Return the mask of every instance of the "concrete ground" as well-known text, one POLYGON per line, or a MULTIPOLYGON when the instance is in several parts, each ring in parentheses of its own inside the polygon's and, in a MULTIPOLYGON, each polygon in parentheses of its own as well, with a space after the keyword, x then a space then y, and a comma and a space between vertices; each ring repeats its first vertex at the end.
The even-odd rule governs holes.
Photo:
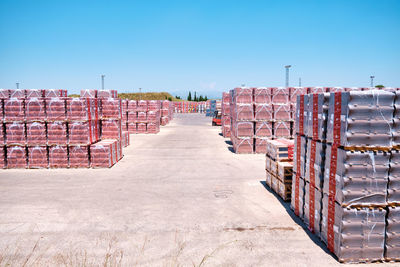
POLYGON ((320 266, 340 265, 316 237, 305 230, 305 226, 292 212, 288 203, 284 203, 265 186, 264 155, 236 155, 230 151, 227 142, 220 134, 220 127, 211 127, 211 119, 199 114, 176 114, 175 119, 157 135, 131 135, 131 145, 124 150, 125 157, 111 169, 7 170, 0 171, 0 266, 8 264, 34 266, 58 265, 73 266, 97 265, 112 266, 118 265, 127 266, 320 266))

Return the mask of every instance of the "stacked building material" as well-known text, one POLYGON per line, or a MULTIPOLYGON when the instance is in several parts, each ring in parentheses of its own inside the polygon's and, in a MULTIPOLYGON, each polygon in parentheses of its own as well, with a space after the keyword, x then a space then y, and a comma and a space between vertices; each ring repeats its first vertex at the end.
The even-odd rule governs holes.
POLYGON ((298 96, 296 115, 295 160, 292 187, 292 207, 297 215, 303 219, 311 231, 320 236, 327 245, 329 250, 335 254, 341 262, 368 262, 385 259, 400 260, 399 227, 396 220, 400 188, 398 181, 398 151, 392 149, 396 147, 396 121, 395 106, 398 99, 395 93, 381 90, 357 91, 348 91, 337 88, 330 88, 331 94, 322 93, 298 96), (386 215, 388 219, 385 232, 386 215))
POLYGON ((118 156, 117 155, 117 145, 118 141, 115 139, 108 139, 110 140, 105 139, 90 146, 91 167, 96 168, 109 168, 113 166, 117 161, 118 156))
POLYGON ((231 133, 231 118, 230 114, 231 98, 230 93, 224 92, 223 91, 221 106, 221 121, 222 133, 223 137, 228 138, 230 137, 231 133))
POLYGON ((160 120, 160 124, 163 126, 167 125, 172 119, 173 117, 173 109, 174 109, 172 101, 164 100, 161 102, 161 109, 160 114, 161 116, 160 120))
MULTIPOLYGON (((172 102, 174 103, 174 107, 175 113, 204 113, 206 109, 206 102, 183 101, 178 101, 180 102, 172 102)), ((208 109, 206 115, 209 116, 208 114, 212 112, 208 109)))
POLYGON ((291 198, 292 176, 293 170, 293 148, 294 144, 292 140, 280 139, 275 140, 267 140, 266 163, 266 184, 274 191, 285 201, 289 201, 291 198))
MULTIPOLYGON (((161 115, 161 101, 155 100, 129 100, 128 105, 128 123, 127 128, 129 133, 144 134, 155 134, 160 131, 161 115)), ((169 105, 165 104, 164 106, 168 106, 169 109, 169 105)), ((168 117, 172 119, 172 116, 168 117)))

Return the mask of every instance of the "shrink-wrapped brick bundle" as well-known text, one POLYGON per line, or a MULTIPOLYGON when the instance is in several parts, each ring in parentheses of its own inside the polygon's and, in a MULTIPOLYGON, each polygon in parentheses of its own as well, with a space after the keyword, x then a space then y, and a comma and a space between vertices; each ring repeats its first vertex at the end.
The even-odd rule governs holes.
POLYGON ((49 98, 54 98, 67 97, 67 90, 59 89, 46 89, 48 90, 44 90, 44 97, 49 98))
POLYGON ((392 150, 391 152, 390 165, 389 180, 387 194, 387 198, 388 204, 393 205, 400 205, 400 151, 398 150, 392 150))
POLYGON ((68 162, 68 150, 66 145, 58 145, 54 146, 50 146, 49 149, 49 167, 52 168, 68 168, 69 163, 68 162))
POLYGON ((235 153, 240 154, 242 153, 249 154, 253 153, 253 149, 254 139, 249 137, 235 137, 233 134, 232 137, 233 148, 235 152, 235 153))
POLYGON ((325 87, 309 87, 308 89, 308 93, 311 94, 318 94, 327 92, 325 87))
POLYGON ((135 100, 128 100, 128 112, 137 112, 137 101, 135 100))
POLYGON ((234 106, 234 109, 232 113, 232 119, 238 121, 252 121, 254 118, 254 111, 253 104, 238 104, 234 106))
POLYGON ((277 138, 291 138, 291 125, 289 121, 276 121, 274 124, 274 137, 277 138))
POLYGON ((138 112, 128 112, 128 122, 136 122, 134 123, 138 122, 138 112))
POLYGON ((130 144, 130 136, 128 131, 123 131, 122 134, 122 146, 125 147, 129 146, 130 144))
POLYGON ((137 132, 137 123, 135 122, 130 122, 129 120, 128 125, 128 132, 131 134, 136 134, 137 132))
POLYGON ((4 146, 0 146, 0 169, 6 168, 6 157, 5 148, 4 146))
MULTIPOLYGON (((304 218, 304 196, 305 182, 300 176, 298 173, 293 173, 292 182, 291 204, 292 211, 293 209, 295 213, 295 214, 301 218, 304 218)), ((296 165, 296 163, 293 164, 296 165)))
POLYGON ((159 111, 153 111, 149 110, 147 113, 147 122, 151 122, 156 123, 154 122, 159 122, 160 118, 160 114, 159 111))
POLYGON ((122 132, 121 121, 119 120, 102 120, 102 134, 101 139, 116 139, 120 140, 122 136, 122 132))
POLYGON ((109 98, 103 98, 105 99, 101 99, 101 118, 104 119, 121 119, 122 117, 122 104, 121 99, 109 98))
POLYGON ((262 137, 255 137, 254 143, 255 153, 258 153, 265 154, 267 150, 267 144, 268 138, 262 137))
POLYGON ((17 145, 24 146, 26 143, 26 133, 25 124, 21 122, 15 122, 11 123, 7 123, 5 124, 6 134, 6 144, 9 145, 17 145))
POLYGON ((26 150, 25 146, 7 146, 7 168, 27 168, 27 157, 26 150))
POLYGON ((108 168, 113 166, 117 161, 117 152, 116 154, 117 146, 117 141, 115 140, 103 140, 101 141, 91 145, 90 148, 90 156, 91 160, 90 161, 91 167, 96 168, 108 168))
POLYGON ((164 126, 168 124, 169 120, 169 118, 167 117, 161 117, 161 125, 164 126))
POLYGON ((28 168, 48 168, 48 160, 47 147, 45 146, 30 146, 26 149, 28 149, 28 168))
POLYGON ((272 132, 273 128, 272 126, 272 122, 262 121, 259 121, 255 122, 255 136, 258 137, 267 137, 272 138, 273 136, 272 132))
POLYGON ((29 98, 25 100, 25 117, 27 121, 43 121, 43 123, 46 119, 45 107, 45 103, 43 98, 29 98))
POLYGON ((25 101, 24 99, 14 98, 10 98, 8 99, 4 99, 4 120, 5 122, 9 122, 24 121, 25 119, 25 101))
POLYGON ((308 111, 309 96, 307 95, 299 95, 297 98, 296 110, 295 115, 296 115, 295 120, 295 130, 296 134, 303 135, 307 135, 307 131, 308 111))
POLYGON ((328 113, 328 108, 330 93, 326 93, 324 94, 312 94, 308 95, 308 106, 306 107, 307 111, 306 122, 307 120, 307 130, 305 131, 307 136, 313 139, 322 141, 326 140, 327 123, 328 113))
POLYGON ((89 168, 89 155, 88 146, 86 145, 76 145, 72 146, 69 146, 69 167, 74 168, 89 168))
POLYGON ((137 113, 137 122, 147 122, 147 112, 141 111, 137 113))
POLYGON ((136 110, 139 112, 147 112, 148 108, 147 104, 148 106, 148 104, 146 100, 139 100, 138 99, 137 104, 136 110))
POLYGON ((85 89, 81 90, 81 92, 80 97, 83 98, 97 98, 97 90, 91 89, 85 89))
POLYGON ((290 92, 289 88, 285 87, 280 87, 276 88, 271 88, 272 98, 271 96, 272 103, 277 104, 288 104, 289 102, 289 98, 290 92))
POLYGON ((233 96, 232 98, 234 103, 239 104, 252 104, 253 102, 253 88, 241 87, 239 88, 234 88, 233 91, 233 96))
POLYGON ((389 166, 390 153, 379 151, 347 151, 336 146, 327 145, 325 165, 325 173, 323 185, 323 192, 326 194, 331 194, 340 205, 347 206, 372 205, 370 206, 382 205, 386 205, 388 178, 389 180, 389 166), (330 168, 333 164, 334 168, 330 168))
POLYGON ((68 144, 67 131, 67 125, 65 122, 57 121, 55 122, 48 122, 47 125, 47 144, 50 145, 64 145, 68 144))
POLYGON ((338 258, 340 262, 367 262, 381 260, 384 258, 385 222, 386 209, 368 207, 352 208, 346 208, 342 207, 337 203, 333 201, 330 204, 331 199, 324 193, 322 204, 321 239, 326 243, 328 247, 338 258), (331 205, 332 209, 328 206, 331 205))
POLYGON ((163 117, 165 117, 169 116, 169 109, 162 109, 161 112, 161 116, 163 117))
POLYGON ((146 123, 137 123, 137 128, 136 133, 141 134, 143 134, 147 132, 147 127, 146 123))
POLYGON ((271 121, 273 118, 274 114, 273 110, 273 106, 269 104, 255 104, 254 107, 254 119, 257 121, 271 121))
POLYGON ((103 90, 98 90, 97 93, 97 97, 100 98, 117 98, 117 91, 115 90, 107 90, 101 89, 103 90))
POLYGON ((147 111, 155 111, 160 110, 160 102, 157 100, 148 100, 147 103, 147 111))
POLYGON ((97 99, 87 98, 67 98, 66 100, 67 118, 69 121, 85 121, 96 120, 99 118, 98 109, 98 101, 97 99))
POLYGON ((46 114, 47 121, 65 121, 67 117, 66 116, 66 102, 65 98, 59 98, 53 97, 55 98, 46 98, 45 100, 46 114))
POLYGON ((329 100, 328 120, 327 129, 327 141, 332 142, 337 139, 337 144, 348 147, 351 146, 377 147, 390 147, 392 144, 392 135, 394 104, 395 94, 381 90, 371 90, 369 91, 356 91, 331 93, 329 100))
POLYGON ((292 119, 291 116, 291 108, 290 104, 273 104, 273 116, 275 120, 281 120, 288 121, 292 119))
POLYGON ((31 146, 36 145, 45 145, 47 144, 46 133, 46 124, 43 122, 27 122, 26 125, 27 142, 26 143, 31 146))
POLYGON ((271 88, 264 87, 260 87, 258 88, 254 88, 254 103, 257 104, 271 104, 271 88))
POLYGON ((148 123, 147 124, 147 133, 151 134, 155 134, 159 132, 160 130, 160 126, 159 122, 150 122, 148 123))
POLYGON ((0 123, 0 146, 4 145, 5 143, 5 129, 3 123, 0 123))
POLYGON ((11 98, 25 98, 25 90, 21 89, 9 89, 10 97, 11 98))
POLYGON ((40 98, 44 97, 44 90, 40 89, 25 89, 25 97, 28 98, 40 98))
POLYGON ((324 178, 325 154, 326 144, 318 141, 309 139, 307 142, 306 159, 305 180, 310 183, 319 190, 322 191, 323 187, 324 178))
POLYGON ((299 173, 301 177, 305 177, 306 161, 307 142, 307 138, 306 137, 297 135, 294 140, 294 148, 295 152, 293 156, 294 165, 293 170, 294 172, 299 173), (299 164, 295 164, 299 161, 300 159, 299 164), (299 169, 297 168, 300 167, 299 169))
POLYGON ((252 138, 254 135, 254 124, 253 122, 243 121, 234 121, 232 125, 233 125, 233 127, 234 135, 237 137, 248 137, 252 138))
POLYGON ((86 145, 91 144, 97 141, 98 137, 96 132, 95 121, 91 121, 81 122, 77 121, 75 122, 71 122, 68 124, 69 142, 70 145, 86 145))

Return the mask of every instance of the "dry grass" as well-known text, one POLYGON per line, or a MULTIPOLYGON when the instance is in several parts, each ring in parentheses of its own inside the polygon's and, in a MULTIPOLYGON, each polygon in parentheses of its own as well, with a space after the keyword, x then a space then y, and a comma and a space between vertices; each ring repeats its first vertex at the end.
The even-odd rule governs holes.
POLYGON ((165 100, 176 101, 180 101, 173 96, 167 92, 149 92, 147 93, 122 93, 118 94, 119 97, 124 99, 137 100, 165 100))

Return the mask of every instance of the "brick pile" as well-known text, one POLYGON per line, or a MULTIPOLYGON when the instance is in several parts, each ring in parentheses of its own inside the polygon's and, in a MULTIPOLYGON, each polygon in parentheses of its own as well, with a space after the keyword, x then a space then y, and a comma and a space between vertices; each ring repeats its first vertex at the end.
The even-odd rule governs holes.
POLYGON ((83 98, 73 98, 67 97, 67 90, 48 90, 34 89, 18 90, 0 89, 0 158, 0 164, 2 168, 68 168, 91 167, 91 157, 96 157, 91 152, 91 146, 101 139, 114 138, 117 148, 117 162, 122 156, 121 139, 119 130, 107 125, 108 120, 119 120, 112 116, 107 118, 107 108, 104 101, 104 118, 101 118, 102 99, 111 99, 112 96, 116 96, 116 91, 88 90, 83 90, 83 98))
POLYGON ((206 102, 184 101, 180 101, 178 102, 173 102, 174 106, 174 112, 177 113, 204 113, 206 110, 206 102))
POLYGON ((301 95, 297 97, 295 137, 294 170, 292 181, 292 199, 291 206, 297 216, 302 218, 310 230, 317 235, 338 258, 340 262, 368 262, 382 260, 400 260, 400 228, 399 215, 400 197, 399 144, 400 129, 398 121, 400 106, 400 92, 392 89, 380 90, 330 88, 330 94, 323 91, 318 94, 301 95))
POLYGON ((172 102, 167 100, 163 100, 162 102, 161 100, 161 115, 160 124, 163 126, 167 125, 173 118, 174 107, 172 102))
POLYGON ((163 102, 156 100, 127 100, 127 128, 129 133, 134 134, 154 134, 159 133, 160 129, 162 109, 163 102))
POLYGON ((266 168, 266 184, 274 191, 285 201, 289 201, 291 198, 292 176, 293 168, 293 149, 294 145, 293 140, 281 139, 274 140, 267 140, 266 163, 265 170, 266 168))
POLYGON ((231 98, 229 93, 225 92, 224 92, 222 96, 221 107, 221 121, 222 133, 223 137, 228 138, 230 137, 231 133, 231 118, 230 114, 231 98))

